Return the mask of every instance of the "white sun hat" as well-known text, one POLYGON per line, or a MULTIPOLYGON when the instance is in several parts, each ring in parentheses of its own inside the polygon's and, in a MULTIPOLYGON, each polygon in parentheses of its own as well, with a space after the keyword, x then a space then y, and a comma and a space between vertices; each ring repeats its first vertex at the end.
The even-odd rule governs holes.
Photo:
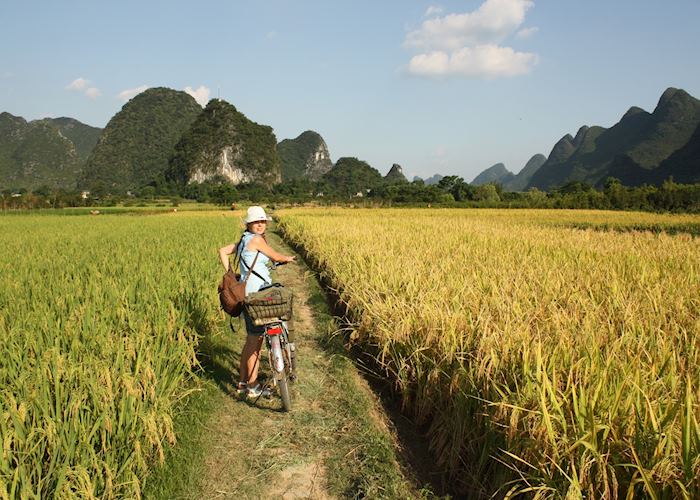
POLYGON ((247 209, 247 214, 245 220, 246 224, 258 221, 264 220, 268 221, 273 219, 267 216, 263 208, 259 206, 252 206, 247 209))

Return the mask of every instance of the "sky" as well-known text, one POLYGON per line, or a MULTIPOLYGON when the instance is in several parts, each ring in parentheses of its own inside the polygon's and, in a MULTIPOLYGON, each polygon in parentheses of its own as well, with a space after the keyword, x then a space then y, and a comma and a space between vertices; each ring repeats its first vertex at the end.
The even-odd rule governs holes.
POLYGON ((346 156, 359 157, 384 174, 397 162, 408 176, 457 175, 470 182, 483 169, 500 162, 516 174, 535 153, 548 155, 556 141, 584 125, 613 126, 631 105, 652 111, 666 87, 681 88, 700 99, 699 29, 700 1, 600 0, 454 0, 450 1, 390 0, 146 1, 0 1, 0 109, 28 119, 68 116, 101 128, 130 98, 148 87, 164 86, 189 92, 203 105, 216 96, 233 104, 251 120, 273 127, 278 142, 312 129, 323 135, 333 160, 346 156))

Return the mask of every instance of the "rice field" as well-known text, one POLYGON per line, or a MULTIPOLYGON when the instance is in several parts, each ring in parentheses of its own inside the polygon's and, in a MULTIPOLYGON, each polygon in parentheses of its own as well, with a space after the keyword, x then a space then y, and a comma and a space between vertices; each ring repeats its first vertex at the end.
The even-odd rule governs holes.
POLYGON ((346 307, 353 330, 351 339, 363 347, 393 381, 406 411, 427 427, 433 454, 449 479, 468 497, 591 498, 697 498, 700 494, 700 281, 700 240, 685 232, 700 225, 700 217, 610 212, 523 210, 334 209, 330 210, 295 209, 282 211, 280 225, 287 238, 303 248, 307 257, 346 307))
MULTIPOLYGON (((700 226, 699 217, 611 212, 520 210, 426 210, 296 209, 281 212, 281 225, 288 238, 304 247, 308 257, 345 304, 354 329, 351 339, 373 356, 395 384, 406 411, 428 428, 432 452, 448 477, 468 496, 507 495, 546 498, 692 498, 700 495, 699 362, 697 335, 700 328, 700 239, 688 235, 700 226)), ((175 438, 171 416, 188 392, 196 365, 197 341, 221 319, 214 287, 221 275, 216 250, 236 234, 240 212, 179 213, 142 216, 13 215, 0 220, 0 498, 140 498, 144 477, 175 438)))
POLYGON ((163 448, 174 441, 172 417, 175 406, 186 396, 196 362, 196 342, 220 316, 215 286, 221 274, 216 249, 233 237, 239 215, 228 212, 225 219, 221 214, 174 214, 136 217, 105 215, 97 217, 65 217, 56 215, 0 217, 0 425, 0 499, 81 498, 138 498, 149 467, 163 459, 163 448))

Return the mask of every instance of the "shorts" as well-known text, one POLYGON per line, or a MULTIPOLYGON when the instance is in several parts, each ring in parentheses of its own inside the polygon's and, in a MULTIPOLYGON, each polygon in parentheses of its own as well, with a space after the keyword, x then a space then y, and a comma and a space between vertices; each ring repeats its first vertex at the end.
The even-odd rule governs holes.
POLYGON ((244 308, 243 315, 246 327, 247 335, 259 337, 264 335, 265 330, 265 326, 255 326, 247 311, 244 308))

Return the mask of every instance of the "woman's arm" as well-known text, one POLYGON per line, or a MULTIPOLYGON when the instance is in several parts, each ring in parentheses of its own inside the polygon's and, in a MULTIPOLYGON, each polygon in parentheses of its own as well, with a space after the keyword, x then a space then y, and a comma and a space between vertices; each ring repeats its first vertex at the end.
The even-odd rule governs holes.
POLYGON ((230 265, 228 257, 236 251, 236 244, 230 244, 230 245, 223 247, 219 249, 219 256, 222 264, 227 272, 230 265))
POLYGON ((295 257, 282 254, 276 251, 275 251, 261 236, 257 235, 248 243, 247 248, 252 251, 260 251, 269 258, 274 261, 279 262, 291 262, 295 260, 295 257))

